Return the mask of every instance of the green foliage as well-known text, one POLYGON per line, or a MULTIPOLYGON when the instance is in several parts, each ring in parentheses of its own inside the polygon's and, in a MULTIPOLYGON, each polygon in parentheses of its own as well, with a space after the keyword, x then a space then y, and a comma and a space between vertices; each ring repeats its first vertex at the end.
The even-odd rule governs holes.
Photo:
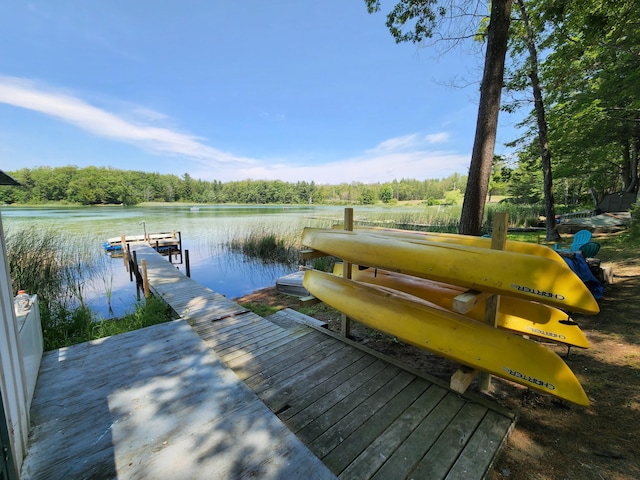
POLYGON ((325 257, 320 257, 312 259, 311 263, 313 269, 322 271, 327 272, 333 272, 334 265, 341 260, 336 257, 330 256, 325 257))
MULTIPOLYGON (((408 42, 419 43, 425 39, 433 36, 434 31, 438 24, 440 19, 446 15, 446 9, 442 6, 436 6, 437 2, 433 0, 418 1, 412 0, 406 0, 398 2, 388 15, 386 24, 397 43, 404 42, 408 42)), ((373 13, 379 11, 380 7, 380 0, 365 0, 369 13, 373 13)))
POLYGON ((379 198, 383 203, 388 204, 390 203, 393 198, 393 188, 389 185, 385 185, 380 189, 379 198))
POLYGON ((640 244, 640 203, 635 203, 631 210, 631 214, 632 220, 628 232, 629 239, 636 244, 640 244))
POLYGON ((371 205, 375 203, 375 198, 373 190, 368 188, 363 188, 360 194, 360 203, 364 205, 371 205))
POLYGON ((445 193, 445 200, 447 204, 454 205, 461 205, 464 199, 464 194, 458 190, 453 190, 445 193))
POLYGON ((197 180, 186 173, 181 176, 93 167, 82 168, 72 167, 38 167, 33 169, 22 169, 9 173, 25 186, 21 188, 0 186, 0 203, 41 204, 51 202, 91 205, 104 204, 122 204, 131 205, 143 202, 235 203, 248 204, 350 204, 360 203, 371 204, 378 198, 385 203, 392 203, 395 198, 399 201, 424 200, 430 197, 441 199, 446 191, 456 188, 464 190, 467 178, 456 173, 444 179, 415 180, 411 179, 394 180, 383 184, 344 183, 336 185, 316 185, 313 181, 291 183, 278 180, 248 180, 228 182, 197 180))
POLYGON ((40 302, 40 311, 43 337, 44 349, 46 351, 76 344, 84 342, 92 339, 92 329, 95 324, 94 314, 87 307, 81 307, 74 309, 70 309, 58 304, 53 305, 52 308, 48 308, 46 304, 40 302))
MULTIPOLYGON (((640 31, 637 20, 640 16, 640 2, 628 0, 614 2, 599 0, 584 2, 558 2, 554 0, 524 1, 536 32, 539 48, 545 52, 544 59, 540 64, 540 77, 543 85, 554 177, 562 181, 564 189, 560 196, 566 204, 579 204, 587 194, 599 202, 605 194, 622 190, 637 190, 637 145, 640 140, 640 131, 637 127, 640 108, 640 62, 638 54, 640 43, 640 31)), ((516 67, 509 74, 508 88, 513 92, 528 88, 531 69, 526 57, 527 45, 519 22, 513 22, 511 49, 516 67)), ((539 150, 537 132, 534 127, 535 117, 533 113, 522 126, 528 128, 519 143, 526 150, 539 150)), ((530 103, 528 98, 517 98, 511 109, 530 103)))
POLYGON ((82 306, 71 310, 59 304, 54 304, 52 309, 41 303, 41 319, 43 332, 44 350, 51 350, 131 331, 169 321, 172 317, 170 308, 161 300, 151 297, 144 302, 138 304, 134 311, 119 319, 97 319, 91 310, 82 306))

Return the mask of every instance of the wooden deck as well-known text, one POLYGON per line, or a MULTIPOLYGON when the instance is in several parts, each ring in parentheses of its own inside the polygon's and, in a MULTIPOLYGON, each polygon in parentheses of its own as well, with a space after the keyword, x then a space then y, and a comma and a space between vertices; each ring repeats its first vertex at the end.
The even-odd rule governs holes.
POLYGON ((335 477, 204 343, 185 321, 179 320, 132 332, 45 353, 42 362, 31 410, 31 428, 28 452, 20 474, 22 479, 218 479, 263 478, 267 479, 316 478, 329 479, 335 477))
POLYGON ((314 325, 296 312, 287 309, 265 320, 183 275, 146 245, 134 245, 139 260, 146 259, 149 279, 154 294, 164 299, 180 317, 188 321, 204 341, 324 464, 341 479, 481 479, 485 477, 514 424, 514 416, 477 394, 459 395, 449 390, 443 382, 422 373, 410 370, 379 354, 314 325))

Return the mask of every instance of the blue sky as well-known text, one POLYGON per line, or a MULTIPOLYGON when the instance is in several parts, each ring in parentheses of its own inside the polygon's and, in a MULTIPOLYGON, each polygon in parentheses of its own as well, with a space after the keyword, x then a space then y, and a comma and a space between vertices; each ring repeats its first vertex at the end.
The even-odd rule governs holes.
MULTIPOLYGON (((466 48, 443 54, 434 49, 395 43, 385 25, 385 14, 368 15, 364 0, 171 0, 120 0, 98 1, 66 0, 3 0, 0 4, 0 138, 0 168, 7 171, 33 166, 93 165, 183 175, 210 180, 275 179, 321 183, 360 182, 384 182, 404 178, 440 178, 467 171, 474 135, 483 48, 466 48), (461 80, 470 84, 466 89, 447 86, 461 80)), ((502 114, 497 149, 513 138, 512 120, 502 114)), ((393 2, 383 2, 383 11, 388 11, 393 2)))

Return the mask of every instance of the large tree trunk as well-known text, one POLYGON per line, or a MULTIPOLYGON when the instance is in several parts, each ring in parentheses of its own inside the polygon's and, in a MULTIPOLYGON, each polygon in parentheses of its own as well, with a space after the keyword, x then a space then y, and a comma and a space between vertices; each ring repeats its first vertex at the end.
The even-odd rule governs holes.
POLYGON ((555 219, 555 202, 553 192, 551 157, 548 140, 548 128, 538 72, 538 60, 533 27, 527 13, 523 0, 515 0, 518 6, 527 32, 527 44, 529 52, 530 71, 529 75, 533 92, 534 101, 538 130, 538 136, 541 155, 541 160, 543 175, 543 186, 546 222, 546 242, 559 242, 561 238, 557 230, 555 219))
POLYGON ((480 97, 475 137, 460 223, 460 233, 470 235, 480 235, 494 152, 503 82, 512 0, 493 0, 491 4, 491 9, 484 69, 480 92, 480 97))

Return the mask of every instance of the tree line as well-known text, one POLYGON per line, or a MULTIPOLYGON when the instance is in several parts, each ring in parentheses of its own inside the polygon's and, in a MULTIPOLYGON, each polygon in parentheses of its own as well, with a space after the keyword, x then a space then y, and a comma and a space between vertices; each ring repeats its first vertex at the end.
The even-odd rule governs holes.
MULTIPOLYGON (((22 187, 0 187, 0 203, 39 204, 54 202, 83 205, 98 205, 115 204, 134 205, 146 202, 229 203, 254 204, 354 204, 393 203, 398 201, 419 200, 434 203, 442 202, 457 203, 466 185, 466 176, 455 173, 446 178, 421 180, 403 179, 383 183, 367 184, 357 182, 332 185, 317 184, 313 181, 288 182, 277 180, 208 181, 191 177, 188 173, 181 175, 153 173, 92 166, 81 168, 75 166, 55 167, 42 166, 31 169, 25 168, 7 173, 20 182, 22 187)), ((497 185, 498 191, 505 193, 504 185, 497 185)))

